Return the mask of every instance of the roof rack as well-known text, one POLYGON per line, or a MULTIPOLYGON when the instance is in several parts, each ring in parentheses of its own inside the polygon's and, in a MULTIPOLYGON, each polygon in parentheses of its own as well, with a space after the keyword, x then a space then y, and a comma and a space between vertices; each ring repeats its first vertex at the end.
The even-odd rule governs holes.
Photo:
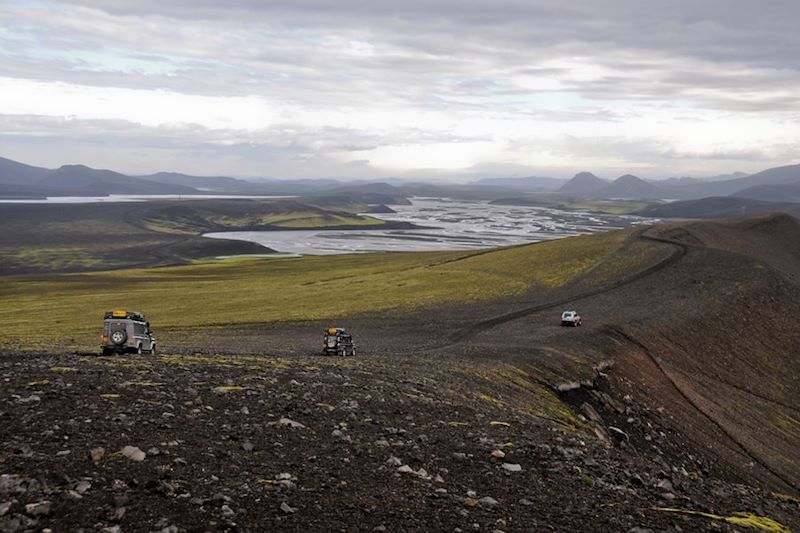
POLYGON ((117 310, 106 311, 104 319, 129 319, 141 321, 147 321, 142 313, 137 311, 133 311, 121 310, 117 309, 117 310))

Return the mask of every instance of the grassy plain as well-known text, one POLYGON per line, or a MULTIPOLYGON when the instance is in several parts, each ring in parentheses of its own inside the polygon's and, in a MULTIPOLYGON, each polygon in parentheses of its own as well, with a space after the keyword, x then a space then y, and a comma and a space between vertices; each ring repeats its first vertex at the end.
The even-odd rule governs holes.
POLYGON ((269 251, 258 245, 241 241, 224 241, 199 238, 205 232, 252 230, 341 228, 386 226, 385 221, 346 212, 333 211, 291 200, 193 200, 138 203, 56 204, 5 205, 0 214, 0 275, 95 270, 156 265, 179 264, 222 255, 257 254, 269 251))
POLYGON ((660 247, 644 241, 628 241, 631 230, 625 230, 481 252, 383 253, 274 259, 252 258, 207 262, 183 266, 71 274, 6 278, 0 288, 0 346, 29 347, 48 344, 54 335, 64 340, 96 329, 100 313, 109 308, 128 308, 146 311, 151 320, 161 328, 280 321, 328 319, 356 313, 391 309, 412 310, 431 306, 496 298, 525 292, 533 287, 560 287, 613 258, 619 247, 633 248, 637 257, 651 257, 660 247))

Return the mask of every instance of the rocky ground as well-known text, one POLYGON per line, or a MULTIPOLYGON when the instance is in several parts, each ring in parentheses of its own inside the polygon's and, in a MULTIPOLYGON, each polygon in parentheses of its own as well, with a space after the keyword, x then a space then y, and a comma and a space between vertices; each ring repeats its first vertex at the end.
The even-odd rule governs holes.
MULTIPOLYGON (((499 399, 475 401, 472 393, 488 386, 480 376, 465 378, 458 360, 405 359, 400 361, 360 358, 221 356, 93 357, 4 354, 0 368, 3 390, 0 400, 0 531, 261 531, 268 530, 417 531, 421 530, 484 531, 658 531, 739 530, 746 518, 764 527, 796 526, 800 501, 765 490, 712 477, 704 457, 687 454, 676 456, 652 454, 636 442, 669 439, 657 422, 628 398, 615 408, 641 430, 635 434, 612 434, 609 443, 597 438, 587 425, 563 412, 549 423, 499 399)), ((580 418, 597 415, 581 400, 580 418)))

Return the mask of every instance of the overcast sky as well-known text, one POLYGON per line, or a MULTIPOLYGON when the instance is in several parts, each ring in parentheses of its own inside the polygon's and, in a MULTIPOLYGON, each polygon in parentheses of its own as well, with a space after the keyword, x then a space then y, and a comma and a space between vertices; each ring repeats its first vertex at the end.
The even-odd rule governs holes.
POLYGON ((450 179, 530 175, 566 177, 584 169, 608 178, 629 172, 645 177, 721 174, 738 170, 749 172, 800 161, 800 2, 796 0, 388 0, 123 0, 35 1, 1 0, 0 5, 0 156, 50 168, 73 162, 135 174, 166 170, 206 175, 450 179))

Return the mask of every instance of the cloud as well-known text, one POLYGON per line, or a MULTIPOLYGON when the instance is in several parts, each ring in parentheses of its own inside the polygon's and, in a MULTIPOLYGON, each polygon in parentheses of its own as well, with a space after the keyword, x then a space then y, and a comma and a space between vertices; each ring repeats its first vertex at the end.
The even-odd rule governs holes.
MULTIPOLYGON (((783 162, 784 146, 799 142, 800 36, 793 26, 800 17, 800 4, 792 0, 772 0, 768 9, 755 3, 702 0, 642 2, 635 0, 576 0, 559 3, 541 0, 416 0, 376 2, 313 0, 238 0, 222 3, 203 0, 11 1, 0 6, 0 117, 6 126, 20 117, 38 117, 36 132, 0 132, 18 139, 52 143, 65 116, 79 124, 112 128, 104 151, 126 153, 150 134, 153 160, 179 171, 192 165, 190 149, 166 140, 163 132, 191 132, 192 146, 202 146, 245 173, 294 175, 400 171, 420 175, 527 168, 565 173, 582 169, 657 168, 715 160, 720 172, 747 167, 748 158, 668 157, 673 154, 753 154, 752 165, 783 162)), ((100 142, 83 135, 80 143, 100 142)))

